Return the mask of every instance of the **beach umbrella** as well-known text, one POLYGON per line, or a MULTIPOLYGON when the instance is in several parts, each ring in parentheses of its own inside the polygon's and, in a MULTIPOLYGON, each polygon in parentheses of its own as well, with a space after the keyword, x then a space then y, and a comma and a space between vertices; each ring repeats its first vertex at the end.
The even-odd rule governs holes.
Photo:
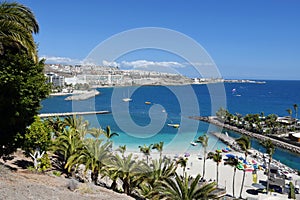
POLYGON ((226 154, 226 157, 229 158, 235 158, 236 156, 232 154, 226 154))
POLYGON ((264 189, 267 188, 263 185, 259 183, 253 183, 252 186, 259 189, 264 189))
POLYGON ((191 154, 187 152, 183 155, 186 157, 189 157, 190 155, 191 154))

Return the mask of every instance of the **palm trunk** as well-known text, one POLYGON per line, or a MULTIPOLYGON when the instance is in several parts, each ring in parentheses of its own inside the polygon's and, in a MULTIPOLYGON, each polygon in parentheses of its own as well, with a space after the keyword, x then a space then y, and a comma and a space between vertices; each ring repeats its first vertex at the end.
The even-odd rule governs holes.
POLYGON ((219 168, 219 163, 217 161, 217 174, 216 179, 217 185, 218 187, 218 181, 219 173, 218 166, 219 168))
MULTIPOLYGON (((242 193, 244 185, 245 178, 246 172, 244 169, 243 175, 242 184, 241 183, 240 197, 238 197, 242 199, 242 193)), ((247 155, 245 153, 245 161, 247 159, 247 155)))
POLYGON ((233 198, 235 198, 235 179, 236 171, 236 167, 234 167, 233 181, 233 186, 232 184, 233 192, 233 198))
POLYGON ((116 180, 113 180, 113 181, 110 188, 114 191, 116 191, 117 185, 117 184, 116 180))
POLYGON ((95 171, 91 173, 91 177, 93 182, 94 182, 95 185, 97 185, 98 179, 98 170, 95 170, 95 171))
POLYGON ((123 180, 123 187, 124 193, 130 195, 130 186, 128 180, 128 178, 127 178, 123 180))
POLYGON ((203 166, 203 180, 205 176, 205 172, 206 160, 206 149, 204 152, 203 166))
POLYGON ((268 166, 268 173, 267 180, 267 184, 266 191, 267 189, 266 193, 268 194, 269 190, 269 185, 270 173, 271 161, 271 157, 270 155, 268 166))
POLYGON ((240 197, 238 197, 242 199, 242 194, 244 183, 246 171, 244 169, 242 183, 240 193, 240 197))

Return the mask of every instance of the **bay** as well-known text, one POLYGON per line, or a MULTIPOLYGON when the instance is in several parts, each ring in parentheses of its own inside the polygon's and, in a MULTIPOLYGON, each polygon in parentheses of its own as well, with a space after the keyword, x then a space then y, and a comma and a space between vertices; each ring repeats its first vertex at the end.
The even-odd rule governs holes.
MULTIPOLYGON (((280 116, 284 116, 288 115, 286 109, 291 108, 293 111, 293 104, 300 104, 300 94, 297 92, 300 87, 300 81, 267 81, 266 84, 240 83, 232 83, 205 85, 169 86, 152 86, 109 88, 99 88, 100 95, 90 99, 82 101, 64 101, 66 96, 50 97, 42 102, 42 106, 41 113, 46 113, 80 111, 106 110, 113 111, 113 114, 83 116, 90 122, 90 127, 102 127, 111 126, 112 131, 117 132, 119 136, 113 138, 114 143, 114 147, 126 144, 129 150, 139 152, 138 145, 150 144, 162 141, 165 143, 164 151, 178 154, 186 152, 195 153, 203 153, 200 145, 191 147, 190 142, 206 132, 215 131, 221 131, 218 127, 187 118, 190 116, 200 115, 204 116, 211 115, 215 115, 214 110, 218 109, 220 105, 224 105, 232 113, 239 113, 244 115, 248 113, 259 113, 264 112, 265 116, 274 112, 280 116), (130 96, 132 102, 123 102, 121 98, 126 98, 130 96), (179 129, 174 128, 167 124, 181 124, 179 129), (151 102, 150 106, 144 102, 151 102), (224 88, 224 95, 221 93, 224 88)), ((281 149, 277 149, 274 154, 274 158, 291 167, 300 170, 300 156, 281 149)), ((223 143, 210 134, 209 145, 209 150, 220 149, 226 147, 223 143)), ((263 152, 263 148, 259 145, 257 141, 253 140, 251 146, 263 152)), ((238 133, 230 133, 231 136, 238 137, 238 133)))

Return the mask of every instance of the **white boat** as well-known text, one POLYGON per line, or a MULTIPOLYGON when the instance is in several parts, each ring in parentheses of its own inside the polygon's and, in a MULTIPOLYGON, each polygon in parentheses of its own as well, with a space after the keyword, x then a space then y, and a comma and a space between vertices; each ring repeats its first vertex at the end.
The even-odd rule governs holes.
POLYGON ((125 102, 129 102, 133 100, 129 98, 123 98, 122 100, 125 102))
POLYGON ((170 126, 174 128, 179 128, 181 126, 178 124, 168 124, 168 126, 170 126))
POLYGON ((191 145, 193 146, 197 146, 198 144, 194 142, 190 142, 191 145))
POLYGON ((124 95, 126 98, 123 98, 122 101, 125 102, 129 102, 133 100, 130 98, 128 97, 130 97, 129 94, 129 89, 127 89, 127 97, 124 95))

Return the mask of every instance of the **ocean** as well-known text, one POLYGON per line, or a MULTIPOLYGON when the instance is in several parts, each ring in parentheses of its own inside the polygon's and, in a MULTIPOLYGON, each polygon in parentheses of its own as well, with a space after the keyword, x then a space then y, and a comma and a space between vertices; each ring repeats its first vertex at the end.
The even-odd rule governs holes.
MULTIPOLYGON (((226 108, 232 113, 239 113, 243 115, 250 113, 259 113, 264 112, 265 115, 274 113, 280 116, 287 116, 288 114, 286 110, 290 107, 293 111, 293 104, 298 104, 300 110, 300 94, 298 90, 300 87, 300 81, 266 81, 266 84, 242 83, 231 83, 202 85, 172 86, 151 86, 107 88, 99 88, 100 94, 94 98, 82 101, 65 101, 66 96, 49 97, 42 102, 42 106, 41 113, 102 110, 112 111, 111 114, 83 116, 90 122, 90 127, 100 127, 104 128, 109 125, 113 132, 117 132, 119 136, 113 138, 114 148, 125 144, 130 151, 139 152, 138 146, 146 144, 147 145, 163 141, 164 143, 164 152, 176 154, 181 154, 187 152, 201 154, 202 150, 201 145, 195 146, 189 144, 200 136, 207 132, 209 136, 209 150, 223 149, 226 145, 213 136, 209 134, 210 131, 221 131, 218 127, 202 122, 190 119, 189 116, 208 115, 215 115, 215 111, 221 106, 226 108), (133 100, 129 102, 123 102, 121 98, 127 98, 129 97, 133 100), (178 129, 173 127, 172 124, 181 124, 178 129), (150 104, 145 104, 145 102, 150 102, 150 104)), ((276 148, 274 158, 291 167, 300 170, 300 156, 286 151, 282 149, 276 148)), ((252 147, 263 152, 263 147, 256 140, 252 140, 252 147)), ((241 135, 228 130, 229 135, 233 137, 238 137, 241 135)))

